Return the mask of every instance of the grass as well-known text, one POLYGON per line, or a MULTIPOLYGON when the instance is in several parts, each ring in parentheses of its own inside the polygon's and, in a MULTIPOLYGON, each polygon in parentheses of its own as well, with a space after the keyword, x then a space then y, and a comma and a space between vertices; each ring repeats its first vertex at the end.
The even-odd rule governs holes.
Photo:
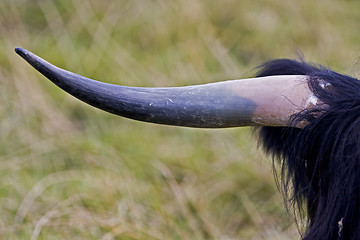
POLYGON ((64 68, 92 78, 118 84, 138 86, 180 86, 253 76, 255 67, 266 60, 282 57, 294 58, 300 49, 307 60, 328 65, 336 70, 355 75, 358 69, 360 16, 358 12, 360 3, 353 1, 271 1, 199 0, 109 1, 58 1, 2 0, 0 4, 0 236, 4 239, 250 239, 298 239, 299 235, 293 218, 286 211, 272 175, 271 160, 258 151, 256 141, 249 128, 214 130, 202 130, 153 125, 120 118, 89 107, 61 91, 28 66, 13 50, 17 46, 23 47, 64 68))

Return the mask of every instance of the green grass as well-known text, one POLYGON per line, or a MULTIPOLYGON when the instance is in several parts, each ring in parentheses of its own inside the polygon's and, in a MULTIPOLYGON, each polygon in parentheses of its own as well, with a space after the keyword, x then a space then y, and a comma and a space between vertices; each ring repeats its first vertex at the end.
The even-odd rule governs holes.
POLYGON ((336 70, 355 75, 358 69, 360 16, 358 12, 360 5, 357 1, 298 1, 172 0, 145 0, 59 1, 1 0, 0 5, 0 235, 3 239, 205 239, 298 239, 299 235, 293 217, 287 214, 272 175, 271 160, 258 151, 256 141, 249 128, 214 130, 202 130, 153 125, 120 118, 92 108, 64 93, 36 72, 14 53, 14 48, 21 46, 64 68, 95 79, 118 84, 140 86, 179 86, 254 76, 254 67, 269 59, 282 57, 295 58, 297 49, 301 51, 307 60, 328 65, 336 70))

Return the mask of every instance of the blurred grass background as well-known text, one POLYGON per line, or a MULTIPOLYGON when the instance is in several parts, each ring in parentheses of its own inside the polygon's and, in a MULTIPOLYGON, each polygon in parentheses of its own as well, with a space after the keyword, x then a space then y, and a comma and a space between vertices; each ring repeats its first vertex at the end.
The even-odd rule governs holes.
POLYGON ((360 18, 358 1, 313 0, 295 1, 275 0, 271 1, 159 0, 97 0, 85 1, 55 0, 0 0, 0 233, 1 239, 230 239, 298 239, 299 235, 294 219, 286 211, 272 175, 271 160, 258 151, 256 139, 251 134, 251 128, 216 130, 202 130, 153 125, 120 118, 90 107, 64 93, 27 65, 13 50, 17 46, 23 47, 59 66, 88 77, 118 84, 138 86, 179 86, 254 76, 254 67, 271 58, 297 58, 297 50, 302 52, 306 60, 327 65, 338 71, 355 75, 359 68, 360 18))

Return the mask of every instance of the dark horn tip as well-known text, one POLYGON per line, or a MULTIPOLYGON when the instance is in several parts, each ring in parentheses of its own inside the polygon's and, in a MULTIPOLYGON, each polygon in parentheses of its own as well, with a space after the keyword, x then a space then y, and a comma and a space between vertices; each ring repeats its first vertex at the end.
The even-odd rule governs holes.
POLYGON ((27 50, 23 48, 17 47, 16 49, 15 47, 15 52, 25 60, 31 64, 32 65, 34 64, 30 61, 36 59, 36 57, 32 53, 27 50))
POLYGON ((49 67, 50 64, 41 58, 27 50, 23 48, 17 47, 16 49, 15 47, 15 52, 32 66, 36 69, 43 74, 47 65, 49 67))
POLYGON ((18 47, 16 49, 15 47, 15 52, 18 54, 22 57, 24 57, 28 52, 28 51, 22 48, 18 47))

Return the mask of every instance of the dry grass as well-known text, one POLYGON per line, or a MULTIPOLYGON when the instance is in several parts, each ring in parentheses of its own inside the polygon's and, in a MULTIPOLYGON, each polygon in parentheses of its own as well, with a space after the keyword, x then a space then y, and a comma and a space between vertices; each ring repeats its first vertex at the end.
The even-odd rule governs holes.
POLYGON ((25 47, 59 66, 95 79, 126 85, 145 86, 177 86, 246 77, 254 73, 250 70, 265 60, 280 57, 296 57, 295 50, 300 49, 308 60, 329 65, 338 70, 353 73, 357 70, 360 16, 358 12, 360 5, 357 1, 271 1, 159 0, 83 1, 1 0, 0 8, 0 234, 3 239, 250 239, 299 239, 293 218, 286 213, 272 177, 271 161, 256 150, 256 142, 247 128, 220 130, 198 130, 146 124, 120 118, 91 108, 60 91, 32 69, 13 52, 15 46, 25 47))

